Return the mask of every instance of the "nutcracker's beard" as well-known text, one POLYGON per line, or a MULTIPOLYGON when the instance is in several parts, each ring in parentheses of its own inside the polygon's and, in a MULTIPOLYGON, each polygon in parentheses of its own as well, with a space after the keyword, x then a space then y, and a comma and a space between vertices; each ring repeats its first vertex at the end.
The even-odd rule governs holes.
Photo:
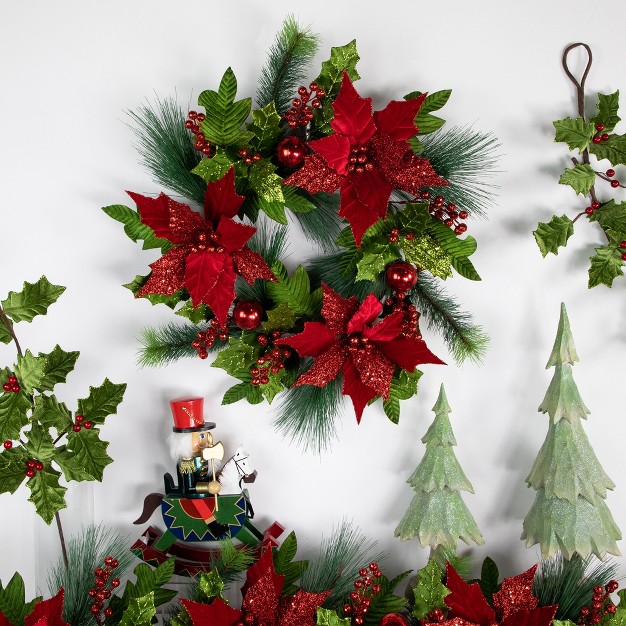
POLYGON ((170 455, 173 461, 177 462, 182 458, 190 458, 195 455, 192 446, 192 437, 191 433, 180 433, 172 432, 169 437, 169 443, 170 455))

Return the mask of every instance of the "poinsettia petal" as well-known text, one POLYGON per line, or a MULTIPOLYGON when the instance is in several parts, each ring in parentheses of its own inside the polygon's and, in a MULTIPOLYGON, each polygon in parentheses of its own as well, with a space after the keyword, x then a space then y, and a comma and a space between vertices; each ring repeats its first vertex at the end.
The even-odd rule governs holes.
POLYGON ((385 399, 389 397, 389 392, 395 368, 394 364, 380 351, 372 345, 358 350, 351 350, 351 358, 359 374, 361 381, 385 399))
POLYGON ((189 246, 180 246, 172 249, 163 256, 150 265, 152 271, 148 279, 135 296, 140 297, 151 294, 157 294, 172 295, 177 291, 184 287, 185 265, 185 261, 190 252, 189 246))
POLYGON ((382 304, 375 295, 370 293, 362 303, 357 311, 350 320, 347 327, 348 334, 350 334, 363 331, 366 324, 370 324, 379 316, 382 311, 382 304))
POLYGON ((272 573, 272 577, 274 590, 277 596, 281 595, 284 582, 284 575, 276 574, 274 567, 272 551, 265 543, 263 551, 259 560, 247 569, 245 583, 242 587, 242 595, 246 595, 248 589, 262 578, 268 571, 272 573))
POLYGON ((333 193, 339 186, 342 179, 342 176, 332 169, 322 156, 315 152, 305 157, 303 167, 293 173, 283 181, 284 184, 291 185, 304 189, 310 193, 315 194, 320 192, 333 193))
POLYGON ((552 624, 558 609, 557 605, 545 606, 533 609, 522 610, 514 613, 502 621, 502 626, 549 626, 552 624))
POLYGON ((342 390, 342 394, 350 397, 352 401, 356 417, 357 423, 360 423, 363 411, 368 402, 377 395, 376 391, 363 383, 360 378, 359 373, 351 358, 348 358, 343 365, 343 369, 344 382, 342 390))
POLYGON ((240 610, 234 609, 224 602, 221 598, 217 598, 210 604, 199 603, 186 599, 180 599, 192 621, 193 626, 205 626, 211 624, 223 626, 234 626, 242 620, 243 614, 240 610))
POLYGON ((0 626, 13 626, 9 620, 0 612, 0 626))
POLYGON ((342 181, 341 190, 339 216, 347 218, 354 236, 357 247, 360 247, 361 242, 363 235, 368 228, 378 221, 379 216, 373 212, 369 206, 360 201, 355 188, 350 178, 346 178, 342 181))
POLYGON ((338 94, 333 103, 334 116, 331 126, 335 132, 350 138, 351 145, 363 145, 376 133, 376 127, 373 119, 372 98, 362 98, 355 89, 347 73, 344 70, 341 87, 338 94))
POLYGON ((258 581, 253 584, 247 589, 242 601, 242 608, 245 615, 252 615, 256 620, 252 623, 270 626, 274 624, 280 598, 280 589, 277 594, 273 578, 275 575, 273 569, 265 572, 258 581))
POLYGON ((184 204, 178 203, 168 198, 168 203, 170 215, 170 229, 172 236, 172 240, 179 242, 193 242, 199 232, 206 233, 212 230, 211 224, 207 223, 200 213, 191 209, 190 207, 184 204))
POLYGON ((34 626, 42 621, 48 626, 71 626, 62 619, 64 596, 64 590, 62 587, 57 594, 50 599, 38 602, 31 613, 24 619, 24 626, 34 626))
POLYGON ((309 142, 308 146, 323 157, 328 165, 338 173, 342 175, 346 173, 346 167, 351 146, 349 138, 338 134, 334 134, 309 142))
POLYGON ((360 201, 364 204, 369 207, 372 212, 380 218, 384 218, 387 213, 389 199, 393 186, 389 183, 378 169, 374 167, 373 169, 367 170, 360 174, 355 174, 350 177, 356 193, 360 201))
POLYGON ((314 358, 313 366, 305 373, 299 377, 293 386, 300 386, 306 384, 319 387, 323 387, 336 378, 345 362, 348 357, 348 348, 342 343, 337 343, 331 347, 325 352, 314 358))
POLYGON ((510 615, 519 611, 533 609, 538 606, 539 600, 532 593, 532 586, 536 570, 538 566, 535 565, 517 576, 505 578, 499 591, 493 594, 493 600, 492 604, 500 620, 507 618, 510 615))
POLYGON ((185 285, 189 291, 192 298, 193 305, 196 307, 203 302, 205 296, 214 287, 229 255, 217 253, 211 253, 204 251, 200 251, 187 255, 185 266, 186 264, 184 279, 185 285))
POLYGON ((208 183, 204 198, 205 215, 206 219, 216 224, 222 217, 233 218, 237 213, 246 197, 236 194, 235 185, 234 166, 220 180, 208 183))
POLYGON ((426 345, 425 341, 411 337, 405 336, 400 336, 390 341, 371 341, 388 359, 403 369, 409 371, 413 371, 418 364, 445 364, 442 360, 431 352, 426 345))
POLYGON ((446 595, 445 602, 450 608, 451 617, 459 617, 468 621, 484 626, 492 626, 496 621, 496 617, 495 613, 486 600, 477 582, 469 584, 463 580, 449 563, 447 563, 446 572, 446 587, 450 590, 450 594, 446 595))
POLYGON ((216 232, 217 239, 217 243, 225 248, 229 252, 241 249, 257 230, 255 227, 236 222, 228 218, 222 218, 219 222, 216 232))
POLYGON ((235 292, 234 288, 236 276, 231 257, 226 257, 222 269, 218 275, 214 286, 208 290, 202 301, 209 306, 222 326, 226 326, 228 319, 228 314, 231 306, 235 298, 235 292))
POLYGON ((427 92, 414 99, 398 101, 390 101, 384 109, 374 113, 374 120, 378 131, 388 134, 398 141, 406 140, 416 135, 417 131, 414 121, 417 114, 427 96, 427 92))
POLYGON ((305 322, 303 332, 289 337, 276 340, 275 343, 279 345, 288 345, 297 351, 300 356, 317 356, 321 355, 332 347, 337 343, 337 338, 334 332, 331 331, 327 325, 321 322, 305 322))
POLYGON ((347 299, 342 297, 330 287, 324 283, 322 284, 323 302, 321 313, 328 327, 333 333, 338 334, 345 333, 349 320, 359 308, 358 300, 353 296, 347 299))
POLYGON ((376 341, 389 341, 396 338, 402 331, 403 319, 404 317, 402 312, 396 312, 388 315, 379 322, 377 325, 364 328, 363 333, 368 339, 376 341))
POLYGON ((317 607, 322 605, 332 592, 331 590, 319 593, 310 593, 300 589, 292 596, 283 598, 280 603, 277 616, 276 626, 314 626, 317 607))
POLYGON ((241 250, 237 250, 232 253, 232 257, 236 272, 250 284, 254 284, 256 279, 262 279, 277 283, 277 278, 267 264, 261 255, 247 247, 243 247, 241 250))

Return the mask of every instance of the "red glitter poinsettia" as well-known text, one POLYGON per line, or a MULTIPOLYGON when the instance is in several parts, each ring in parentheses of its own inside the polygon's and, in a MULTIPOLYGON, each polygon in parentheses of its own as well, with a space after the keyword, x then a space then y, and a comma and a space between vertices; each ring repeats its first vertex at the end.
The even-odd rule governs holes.
POLYGON ((372 293, 360 305, 355 297, 344 299, 326 285, 322 285, 323 293, 322 315, 325 322, 306 322, 302 333, 276 341, 277 344, 288 344, 302 356, 314 356, 313 366, 296 381, 295 386, 307 384, 324 387, 342 371, 344 380, 342 393, 351 397, 359 423, 366 404, 377 396, 388 397, 391 383, 396 365, 408 371, 413 371, 418 364, 428 363, 443 364, 441 360, 430 351, 423 340, 402 334, 403 312, 396 312, 388 315, 377 324, 373 324, 382 311, 383 305, 372 293))
POLYGON ((532 584, 537 565, 517 576, 505 579, 500 590, 493 595, 493 609, 487 602, 477 583, 468 584, 459 575, 448 562, 447 569, 446 587, 452 592, 444 599, 450 609, 446 621, 438 622, 439 626, 551 626, 558 607, 554 606, 538 607, 539 600, 532 595, 532 584))
POLYGON ((292 596, 281 598, 284 576, 275 573, 271 549, 266 549, 259 561, 248 569, 246 582, 243 588, 242 610, 234 609, 219 598, 208 605, 186 600, 181 600, 191 619, 194 626, 218 625, 223 626, 244 626, 249 623, 267 626, 314 626, 316 609, 324 602, 331 592, 311 593, 299 590, 292 596))
POLYGON ((205 194, 205 218, 188 206, 177 202, 163 193, 156 199, 128 192, 136 203, 142 222, 153 229, 157 237, 164 238, 175 244, 173 248, 151 265, 152 273, 137 295, 160 294, 171 295, 184 287, 188 288, 194 307, 203 303, 208 305, 222 326, 226 325, 229 309, 235 297, 234 287, 236 275, 241 276, 252 285, 256 279, 277 280, 260 254, 253 251, 245 245, 255 232, 256 228, 231 220, 237 213, 245 198, 236 193, 234 183, 233 167, 221 180, 208 184, 205 194))
POLYGON ((379 219, 386 216, 389 199, 392 189, 399 189, 415 194, 423 187, 447 185, 447 181, 438 176, 427 159, 416 156, 406 141, 417 133, 414 120, 427 94, 405 101, 392 101, 381 111, 373 112, 371 98, 360 97, 346 72, 344 72, 341 89, 333 104, 334 118, 331 123, 334 133, 326 137, 307 143, 314 153, 306 156, 304 167, 285 179, 284 183, 300 187, 311 193, 340 191, 340 204, 339 215, 348 219, 358 247, 364 232, 379 219))
MULTIPOLYGON (((71 626, 62 619, 64 599, 64 591, 62 587, 57 595, 47 600, 38 602, 31 613, 24 619, 24 626, 71 626)), ((13 625, 0 611, 0 626, 13 626, 13 625)))

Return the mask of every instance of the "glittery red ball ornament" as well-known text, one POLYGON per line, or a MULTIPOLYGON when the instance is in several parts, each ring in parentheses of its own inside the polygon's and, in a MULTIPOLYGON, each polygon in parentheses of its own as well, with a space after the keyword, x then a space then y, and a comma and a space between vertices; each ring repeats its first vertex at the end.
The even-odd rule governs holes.
POLYGON ((304 142, 299 138, 295 136, 289 136, 281 141, 277 147, 277 158, 280 164, 291 169, 301 166, 304 162, 306 150, 304 142))
POLYGON ((233 320, 236 325, 243 330, 253 330, 259 327, 264 313, 264 310, 261 304, 255 301, 239 301, 233 311, 233 320))
POLYGON ((395 613, 384 616, 379 622, 379 626, 408 626, 408 622, 402 615, 395 613))
POLYGON ((417 284, 418 274, 416 268, 410 263, 403 261, 398 261, 389 265, 386 270, 386 281, 388 286, 392 289, 399 292, 404 292, 413 288, 417 284))

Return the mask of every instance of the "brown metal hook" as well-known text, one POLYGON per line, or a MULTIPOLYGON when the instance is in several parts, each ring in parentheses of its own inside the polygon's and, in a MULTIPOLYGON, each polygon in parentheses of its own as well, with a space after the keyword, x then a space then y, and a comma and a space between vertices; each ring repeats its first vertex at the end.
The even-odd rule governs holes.
POLYGON ((585 116, 584 88, 587 77, 591 68, 593 58, 591 48, 586 43, 579 42, 570 45, 563 51, 562 64, 565 72, 568 77, 575 86, 577 91, 578 109, 579 114, 584 120, 585 116), (581 46, 584 47, 588 55, 588 61, 582 76, 580 82, 576 79, 570 70, 567 61, 569 53, 574 49, 581 46))

